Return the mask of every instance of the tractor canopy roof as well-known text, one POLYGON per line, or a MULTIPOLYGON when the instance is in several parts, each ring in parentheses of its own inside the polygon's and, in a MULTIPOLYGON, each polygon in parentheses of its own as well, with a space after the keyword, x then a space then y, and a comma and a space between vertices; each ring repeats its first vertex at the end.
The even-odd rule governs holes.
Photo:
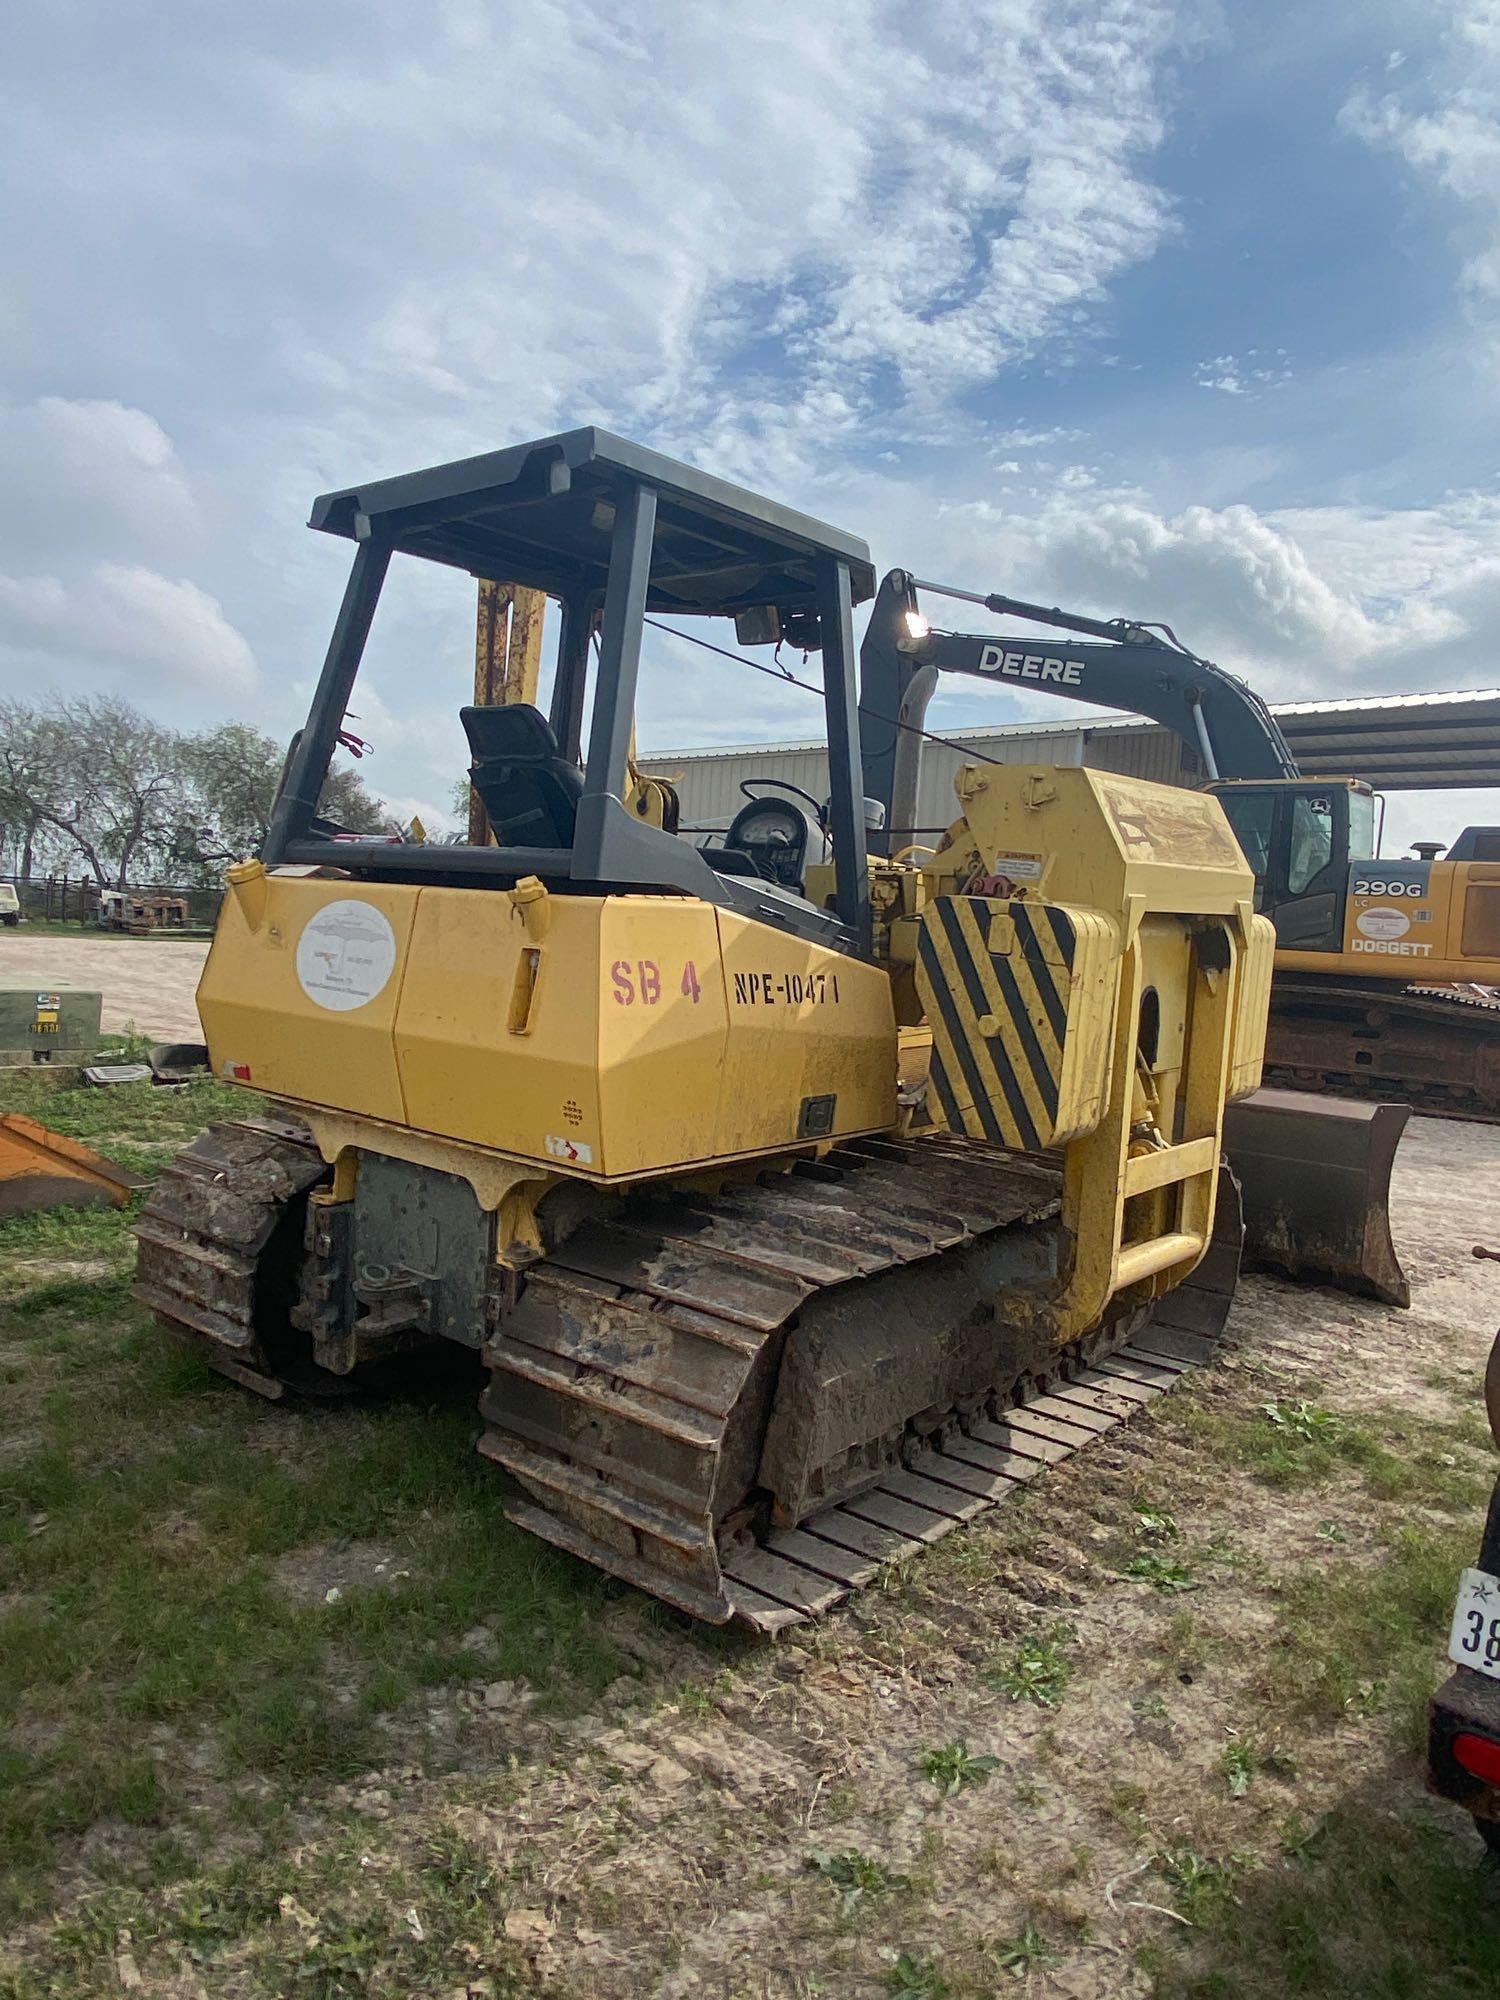
POLYGON ((789 609, 815 605, 818 559, 831 555, 848 564, 853 603, 873 596, 874 575, 867 543, 808 516, 593 426, 432 468, 324 494, 314 502, 309 524, 314 528, 357 540, 372 535, 394 549, 466 570, 478 576, 531 586, 563 598, 604 596, 616 508, 631 488, 646 485, 658 495, 646 609, 661 613, 722 615, 770 604, 789 609))

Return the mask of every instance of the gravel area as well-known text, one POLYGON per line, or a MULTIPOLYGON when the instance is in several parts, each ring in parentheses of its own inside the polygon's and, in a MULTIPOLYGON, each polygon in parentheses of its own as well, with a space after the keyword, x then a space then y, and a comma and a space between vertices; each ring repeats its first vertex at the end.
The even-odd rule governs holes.
POLYGON ((207 941, 161 940, 103 936, 24 935, 7 931, 0 935, 0 983, 60 980, 97 988, 103 993, 103 1030, 122 1030, 129 1024, 162 1040, 199 1040, 202 1034, 195 1003, 196 986, 208 949, 207 941))

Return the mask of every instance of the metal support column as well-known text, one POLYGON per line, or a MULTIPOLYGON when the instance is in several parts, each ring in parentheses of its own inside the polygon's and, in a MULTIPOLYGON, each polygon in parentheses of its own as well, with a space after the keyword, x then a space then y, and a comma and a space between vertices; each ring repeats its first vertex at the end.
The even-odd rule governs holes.
POLYGON ((289 843, 301 839, 315 816, 391 555, 389 545, 366 538, 359 542, 308 719, 297 740, 281 790, 276 798, 262 858, 267 868, 278 865, 289 843))
POLYGON ((620 502, 614 523, 602 628, 598 671, 583 795, 624 798, 656 513, 656 494, 649 487, 631 486, 620 502))
POLYGON ((579 595, 564 600, 549 720, 564 758, 577 764, 581 753, 581 730, 586 688, 589 643, 593 619, 593 604, 587 597, 579 595))
POLYGON ((824 556, 818 563, 817 587, 830 773, 830 824, 836 868, 836 912, 854 934, 861 953, 868 957, 873 949, 852 621, 850 569, 846 561, 824 556))

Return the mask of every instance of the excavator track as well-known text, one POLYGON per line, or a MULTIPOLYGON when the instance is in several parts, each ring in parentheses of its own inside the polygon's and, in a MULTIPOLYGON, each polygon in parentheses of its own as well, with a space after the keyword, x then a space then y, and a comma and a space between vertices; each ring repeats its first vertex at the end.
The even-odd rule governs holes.
MULTIPOLYGON (((1157 1397, 1188 1369, 1211 1358, 1232 1302, 1243 1233, 1234 1179, 1223 1174, 1213 1244, 1189 1281, 1062 1350, 1047 1346, 1039 1328, 1005 1333, 966 1288, 1007 1240, 1025 1249, 1057 1214, 1060 1179, 1053 1163, 936 1137, 909 1143, 869 1140, 718 1194, 660 1193, 583 1223, 513 1291, 514 1274, 494 1267, 480 1451, 506 1469, 519 1490, 505 1511, 521 1527, 700 1618, 771 1632, 823 1613, 878 1574, 984 1512, 1157 1397), (926 1301, 951 1322, 968 1312, 969 1334, 950 1332, 940 1359, 963 1394, 875 1437, 861 1431, 862 1406, 836 1366, 839 1331, 889 1311, 893 1360, 924 1354, 926 1301), (830 1334, 819 1379, 819 1348, 790 1358, 792 1425, 816 1393, 833 1412, 831 1440, 797 1524, 780 1523, 755 1486, 764 1448, 780 1427, 784 1448, 805 1444, 772 1397, 790 1326, 830 1334)), ((348 1394, 356 1383, 311 1366, 307 1340, 292 1329, 307 1194, 330 1173, 303 1125, 270 1116, 211 1127, 165 1169, 138 1221, 137 1298, 219 1372, 265 1396, 348 1394)))
MULTIPOLYGON (((1234 1292, 1243 1230, 1233 1179, 1223 1177, 1214 1244, 1190 1280, 1162 1299, 1059 1351, 1034 1334, 1004 1341, 992 1320, 978 1338, 990 1359, 962 1400, 854 1446, 824 1505, 778 1524, 774 1508, 741 1504, 773 1455, 780 1406, 765 1415, 772 1378, 795 1365, 786 1329, 825 1316, 893 1313, 913 1352, 944 1335, 922 1306, 953 1314, 949 1265, 1056 1213, 1059 1180, 1052 1166, 979 1145, 937 1140, 865 1143, 737 1193, 675 1204, 657 1218, 585 1228, 529 1274, 525 1294, 485 1353, 492 1370, 480 1450, 503 1466, 525 1492, 506 1512, 527 1530, 701 1618, 771 1632, 823 1613, 878 1574, 999 1503, 1040 1472, 1113 1428, 1214 1352, 1234 1292), (995 1353, 1010 1355, 1010 1369, 993 1374, 995 1353)), ((792 1385, 794 1404, 854 1402, 843 1415, 859 1437, 858 1406, 847 1374, 814 1366, 792 1385)))
POLYGON ((1323 975, 1282 974, 1274 983, 1264 1071, 1265 1084, 1369 1101, 1404 1101, 1425 1115, 1500 1123, 1500 1002, 1479 989, 1412 986, 1398 989, 1362 982, 1329 982, 1323 975))

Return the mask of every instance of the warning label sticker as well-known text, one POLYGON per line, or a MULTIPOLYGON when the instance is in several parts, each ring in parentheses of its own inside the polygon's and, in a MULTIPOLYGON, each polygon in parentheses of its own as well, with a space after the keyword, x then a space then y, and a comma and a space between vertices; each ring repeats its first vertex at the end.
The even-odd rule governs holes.
POLYGON ((994 876, 1008 879, 1012 883, 1037 884, 1041 879, 1045 858, 1039 854, 999 853, 994 858, 992 872, 994 876))

